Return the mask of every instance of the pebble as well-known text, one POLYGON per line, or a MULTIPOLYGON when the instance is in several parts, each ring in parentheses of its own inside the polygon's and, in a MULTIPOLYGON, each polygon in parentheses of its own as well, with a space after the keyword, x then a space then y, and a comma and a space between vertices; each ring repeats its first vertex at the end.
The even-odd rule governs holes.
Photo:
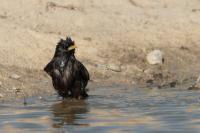
POLYGON ((200 76, 199 76, 194 84, 187 89, 189 90, 200 90, 200 76))
POLYGON ((16 90, 18 89, 14 86, 13 85, 12 90, 16 90))
POLYGON ((122 70, 121 66, 113 64, 110 64, 109 66, 108 64, 106 68, 109 70, 117 72, 121 72, 122 70))
POLYGON ((100 69, 106 70, 106 65, 98 64, 95 66, 100 69))
POLYGON ((163 56, 163 52, 160 50, 155 50, 151 51, 150 53, 148 53, 146 58, 147 58, 148 63, 152 65, 159 64, 163 64, 164 59, 163 56))
POLYGON ((200 84, 198 83, 194 85, 193 85, 188 88, 188 90, 200 90, 200 84))
POLYGON ((187 89, 190 90, 200 90, 200 88, 194 85, 195 86, 191 86, 187 89))
POLYGON ((122 71, 122 67, 118 65, 114 64, 104 65, 98 64, 96 65, 98 69, 99 68, 105 70, 110 70, 116 72, 121 72, 122 71))
POLYGON ((41 100, 44 98, 40 96, 39 97, 38 95, 38 99, 41 100))
POLYGON ((16 92, 20 92, 21 90, 21 89, 14 86, 13 85, 12 90, 16 92))
POLYGON ((170 87, 172 88, 176 87, 177 83, 177 81, 173 81, 169 83, 170 87))
POLYGON ((10 77, 10 78, 15 79, 20 79, 20 76, 16 74, 12 74, 10 77))

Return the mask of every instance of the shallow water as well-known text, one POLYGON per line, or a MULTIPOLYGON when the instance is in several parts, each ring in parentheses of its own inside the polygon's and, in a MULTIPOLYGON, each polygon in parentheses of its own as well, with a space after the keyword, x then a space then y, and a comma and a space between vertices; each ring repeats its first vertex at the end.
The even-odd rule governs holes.
POLYGON ((49 97, 45 97, 41 99, 35 98, 31 98, 27 100, 27 104, 25 107, 21 102, 0 104, 0 132, 5 133, 19 133, 28 132, 35 133, 35 132, 42 133, 69 133, 73 132, 94 133, 99 133, 103 132, 110 133, 134 133, 168 133, 166 132, 175 133, 196 133, 200 132, 200 92, 196 91, 182 91, 173 88, 160 90, 154 89, 136 89, 124 86, 114 85, 115 86, 103 87, 99 87, 94 89, 90 89, 90 97, 86 100, 61 101, 56 95, 49 97))

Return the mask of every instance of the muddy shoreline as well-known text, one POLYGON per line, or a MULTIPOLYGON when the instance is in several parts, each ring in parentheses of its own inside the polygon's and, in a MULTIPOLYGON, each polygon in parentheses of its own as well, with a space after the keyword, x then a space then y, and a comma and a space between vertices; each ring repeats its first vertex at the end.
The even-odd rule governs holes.
POLYGON ((0 15, 0 74, 0 100, 15 99, 33 95, 48 94, 54 93, 50 78, 43 72, 43 68, 52 57, 54 53, 55 47, 60 38, 64 38, 69 35, 75 42, 78 47, 76 51, 76 56, 87 68, 91 76, 91 84, 107 85, 118 84, 126 84, 134 87, 161 88, 178 87, 176 88, 186 89, 195 83, 200 74, 200 43, 200 16, 199 7, 200 1, 196 0, 192 1, 184 0, 168 1, 142 0, 120 0, 116 2, 115 0, 103 0, 99 1, 91 0, 70 0, 66 1, 54 0, 31 0, 27 1, 21 0, 2 0, 0 7, 1 10, 0 15), (162 65, 152 65, 147 62, 147 58, 148 53, 155 49, 162 50, 165 61, 162 65))
MULTIPOLYGON (((56 93, 52 85, 51 78, 42 70, 36 70, 14 67, 16 66, 6 66, 0 65, 1 68, 0 73, 0 79, 1 83, 0 90, 0 101, 4 102, 7 101, 14 101, 35 96, 38 97, 44 97, 52 95, 56 93)), ((192 76, 194 77, 189 77, 182 79, 171 78, 170 75, 164 76, 165 73, 161 73, 149 76, 148 78, 145 73, 139 77, 132 77, 129 79, 122 74, 124 73, 114 72, 109 70, 105 70, 108 72, 104 73, 101 73, 96 75, 92 75, 92 79, 90 80, 88 85, 87 87, 89 90, 94 89, 99 87, 116 86, 129 86, 129 88, 150 89, 167 89, 174 88, 182 90, 188 90, 189 87, 193 85, 198 77, 192 76), (114 75, 118 75, 111 78, 106 78, 110 74, 114 75)))

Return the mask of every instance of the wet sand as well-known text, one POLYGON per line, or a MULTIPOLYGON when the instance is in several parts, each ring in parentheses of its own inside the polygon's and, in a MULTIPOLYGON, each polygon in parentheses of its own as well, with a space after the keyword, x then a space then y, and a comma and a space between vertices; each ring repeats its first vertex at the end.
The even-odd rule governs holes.
POLYGON ((0 79, 1 83, 0 88, 0 99, 2 100, 14 98, 17 90, 17 97, 31 96, 40 93, 53 93, 51 82, 49 77, 43 72, 43 68, 52 57, 57 42, 68 35, 74 39, 78 47, 76 53, 77 58, 85 64, 90 73, 92 81, 91 82, 107 84, 127 84, 146 86, 146 82, 153 79, 156 83, 152 86, 169 84, 175 81, 179 84, 187 83, 189 85, 194 83, 200 72, 200 65, 199 61, 200 53, 200 27, 200 14, 199 7, 200 1, 196 0, 189 1, 183 0, 170 1, 166 0, 160 1, 156 0, 118 0, 117 2, 114 0, 69 0, 65 1, 55 0, 31 0, 27 1, 21 0, 2 0, 0 7, 1 10, 0 15, 0 65, 0 79), (152 49, 160 49, 164 52, 165 63, 161 66, 150 65, 146 60, 146 56, 152 49), (9 77, 13 74, 20 75, 20 79, 13 79, 9 77), (159 75, 162 74, 162 78, 155 78, 154 75, 159 75))

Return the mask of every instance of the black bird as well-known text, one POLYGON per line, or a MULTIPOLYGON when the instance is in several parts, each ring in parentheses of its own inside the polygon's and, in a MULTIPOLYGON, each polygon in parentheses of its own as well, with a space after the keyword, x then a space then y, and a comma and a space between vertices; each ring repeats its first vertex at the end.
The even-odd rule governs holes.
POLYGON ((79 99, 89 97, 85 88, 87 85, 89 78, 90 80, 89 74, 87 70, 81 62, 77 60, 74 54, 75 54, 75 50, 76 46, 74 42, 70 37, 67 37, 66 40, 61 39, 58 43, 56 47, 55 53, 51 61, 45 66, 44 71, 45 71, 51 76, 53 85, 58 94, 64 98, 68 98, 69 97, 79 99))

